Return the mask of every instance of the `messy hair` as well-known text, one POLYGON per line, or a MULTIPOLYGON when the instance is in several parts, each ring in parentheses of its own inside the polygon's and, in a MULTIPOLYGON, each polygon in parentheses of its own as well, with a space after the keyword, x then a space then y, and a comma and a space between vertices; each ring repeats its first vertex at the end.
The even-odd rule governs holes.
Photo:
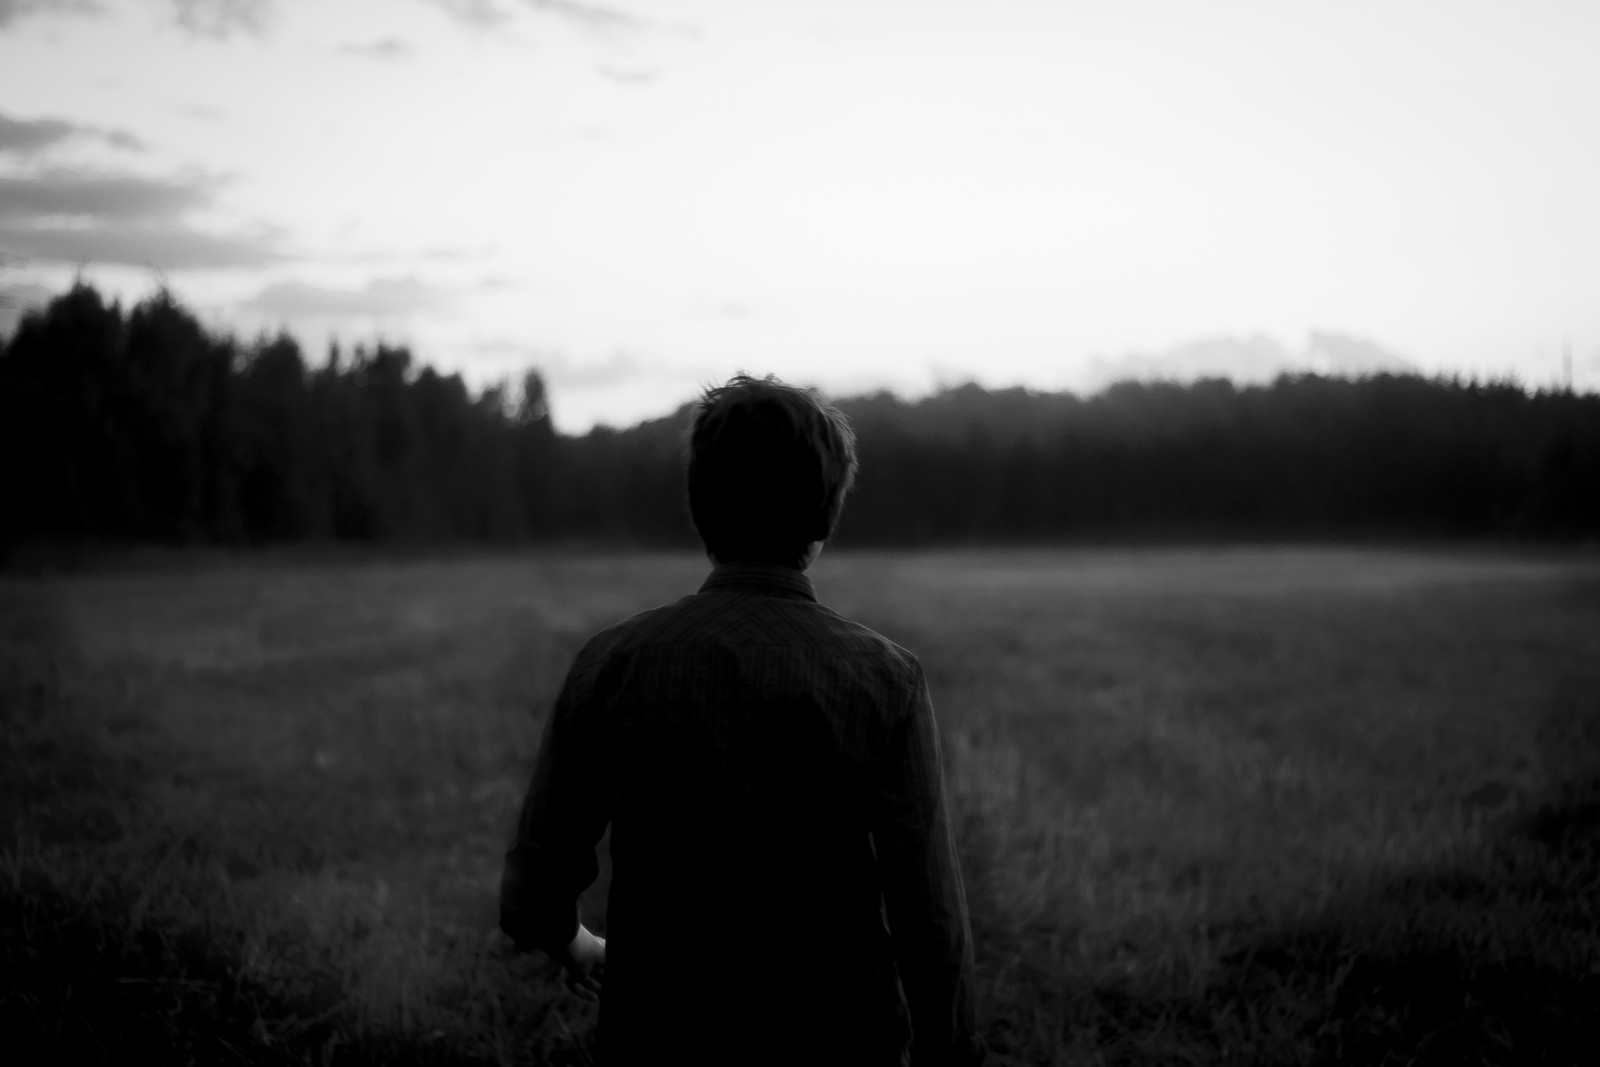
POLYGON ((688 436, 687 489, 691 517, 710 555, 722 562, 763 562, 793 565, 804 559, 807 546, 831 536, 858 467, 854 434, 846 417, 812 390, 790 386, 770 374, 761 380, 741 373, 720 386, 707 389, 696 406, 688 436))

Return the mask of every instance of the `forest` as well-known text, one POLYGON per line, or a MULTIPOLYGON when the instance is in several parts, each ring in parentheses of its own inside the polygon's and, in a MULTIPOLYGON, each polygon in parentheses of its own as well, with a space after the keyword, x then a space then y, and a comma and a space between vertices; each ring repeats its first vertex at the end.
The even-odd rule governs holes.
MULTIPOLYGON (((535 543, 690 546, 696 543, 682 495, 682 438, 688 409, 623 430, 601 427, 576 437, 555 431, 541 373, 476 392, 387 343, 333 350, 315 366, 287 333, 246 341, 210 330, 166 290, 125 309, 81 282, 21 320, 13 336, 0 341, 0 452, 6 495, 0 546, 233 545, 352 542, 432 546, 535 543)), ((858 546, 1186 541, 1427 539, 1581 542, 1600 538, 1600 395, 1527 390, 1518 383, 1380 375, 1351 380, 1304 373, 1249 388, 1214 379, 1191 384, 1123 382, 1092 396, 960 386, 911 403, 886 393, 834 400, 856 426, 862 468, 836 539, 858 546)))

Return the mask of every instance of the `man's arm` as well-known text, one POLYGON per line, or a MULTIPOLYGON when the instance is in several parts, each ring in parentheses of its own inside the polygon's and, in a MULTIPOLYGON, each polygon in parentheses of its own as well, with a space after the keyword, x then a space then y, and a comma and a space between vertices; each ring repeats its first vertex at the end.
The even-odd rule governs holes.
POLYGON ((911 1053, 913 1065, 969 1065, 981 1062, 984 1056, 977 1041, 974 967, 969 915, 945 803, 942 756, 931 703, 919 665, 909 708, 893 730, 879 809, 874 820, 873 834, 887 916, 901 982, 908 1002, 913 1031, 911 1053))
POLYGON ((594 849, 610 818, 604 772, 593 709, 586 706, 586 672, 580 672, 583 654, 569 673, 545 727, 528 790, 524 798, 512 847, 507 852, 500 893, 500 926, 522 952, 538 948, 561 960, 571 974, 575 964, 594 963, 594 939, 579 923, 578 896, 596 877, 599 867, 594 849))

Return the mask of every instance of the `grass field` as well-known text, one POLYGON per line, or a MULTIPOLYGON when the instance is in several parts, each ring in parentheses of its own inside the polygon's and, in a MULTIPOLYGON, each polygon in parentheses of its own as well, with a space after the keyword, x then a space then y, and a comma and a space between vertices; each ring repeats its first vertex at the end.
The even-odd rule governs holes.
MULTIPOLYGON (((943 730, 978 951, 982 1022, 993 1063, 1585 1063, 1600 1040, 1600 557, 1440 551, 1153 550, 826 555, 813 573, 823 600, 894 638, 923 658, 943 730)), ((598 626, 693 590, 706 570, 699 558, 565 554, 386 563, 249 561, 0 581, 0 1022, 22 1061, 129 1060, 150 1049, 166 1062, 588 1063, 592 1009, 564 995, 548 960, 507 955, 494 929, 498 870, 545 712, 575 649, 598 626)))

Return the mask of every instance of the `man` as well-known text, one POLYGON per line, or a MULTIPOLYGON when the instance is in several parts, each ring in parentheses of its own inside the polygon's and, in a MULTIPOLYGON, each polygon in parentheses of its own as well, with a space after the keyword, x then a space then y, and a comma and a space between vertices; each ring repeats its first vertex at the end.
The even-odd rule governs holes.
POLYGON ((700 592, 605 629, 579 651, 548 721, 501 885, 501 925, 522 950, 541 948, 564 963, 569 989, 600 1001, 597 1052, 606 1065, 666 1063, 925 1065, 978 1063, 970 926, 945 806, 939 738, 921 666, 910 652, 819 604, 804 572, 833 530, 857 467, 852 433, 844 416, 809 391, 741 375, 702 397, 689 436, 687 484, 691 515, 714 567, 700 592), (576 898, 598 873, 595 847, 609 822, 613 871, 604 941, 580 924, 576 898))

